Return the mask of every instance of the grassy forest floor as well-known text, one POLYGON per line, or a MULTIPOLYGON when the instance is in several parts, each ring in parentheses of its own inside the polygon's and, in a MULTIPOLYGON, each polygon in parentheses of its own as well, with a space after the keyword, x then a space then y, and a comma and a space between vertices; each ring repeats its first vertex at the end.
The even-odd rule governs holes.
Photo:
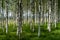
MULTIPOLYGON (((54 27, 54 24, 52 25, 51 26, 52 31, 50 32, 48 32, 47 27, 47 25, 45 24, 41 25, 41 33, 40 37, 37 36, 38 32, 38 25, 39 24, 35 25, 35 31, 33 33, 30 29, 30 28, 29 24, 25 25, 27 24, 23 24, 23 28, 22 26, 23 30, 22 28, 23 31, 21 35, 21 36, 20 40, 60 40, 60 23, 57 23, 57 28, 54 27)), ((0 28, 0 40, 18 40, 18 36, 16 34, 17 29, 16 31, 17 27, 15 25, 13 28, 13 24, 10 24, 8 28, 9 31, 7 35, 5 32, 6 29, 5 28, 3 33, 2 28, 0 28)))

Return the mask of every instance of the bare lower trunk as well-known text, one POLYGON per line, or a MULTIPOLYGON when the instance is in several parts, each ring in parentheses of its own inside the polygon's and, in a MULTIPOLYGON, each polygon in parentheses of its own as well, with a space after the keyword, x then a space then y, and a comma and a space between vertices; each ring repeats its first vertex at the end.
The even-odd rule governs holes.
POLYGON ((41 33, 40 30, 40 25, 39 23, 38 30, 38 36, 39 38, 41 33))

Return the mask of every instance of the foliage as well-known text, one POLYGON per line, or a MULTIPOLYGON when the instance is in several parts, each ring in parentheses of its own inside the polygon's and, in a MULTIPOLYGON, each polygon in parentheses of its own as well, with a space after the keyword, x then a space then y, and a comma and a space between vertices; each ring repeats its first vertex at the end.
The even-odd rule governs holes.
MULTIPOLYGON (((52 28, 52 30, 51 32, 48 32, 46 25, 47 26, 46 24, 42 25, 41 26, 41 36, 39 38, 37 35, 38 28, 38 24, 35 25, 35 31, 33 33, 30 29, 30 25, 26 23, 25 25, 24 23, 22 29, 23 27, 23 33, 22 31, 21 38, 19 39, 24 40, 60 40, 60 26, 59 28, 60 24, 60 23, 57 23, 57 28, 54 28, 54 24, 51 28, 52 28)), ((9 26, 9 31, 7 35, 4 31, 3 33, 1 27, 0 29, 0 40, 18 40, 18 36, 16 34, 17 25, 16 27, 14 24, 10 23, 9 26), (14 28, 12 27, 15 26, 14 28)))

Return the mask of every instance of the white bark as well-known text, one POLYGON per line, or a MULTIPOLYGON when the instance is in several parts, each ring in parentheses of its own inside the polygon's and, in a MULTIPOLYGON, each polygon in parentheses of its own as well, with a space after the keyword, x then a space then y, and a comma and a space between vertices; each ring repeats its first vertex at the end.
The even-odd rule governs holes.
POLYGON ((50 25, 51 21, 51 3, 52 2, 48 1, 48 28, 47 28, 50 33, 51 29, 51 23, 50 25))
MULTIPOLYGON (((32 17, 31 15, 30 26, 30 30, 32 30, 32 17)), ((31 7, 31 1, 33 0, 30 0, 30 12, 32 8, 31 7)), ((31 13, 32 13, 32 12, 31 11, 31 13)))
POLYGON ((6 0, 6 33, 8 33, 8 0, 6 0))
POLYGON ((56 28, 57 16, 57 9, 58 3, 57 5, 58 0, 55 0, 54 8, 55 6, 54 10, 54 14, 55 20, 54 19, 55 23, 55 28, 56 28))
POLYGON ((30 0, 31 7, 31 11, 33 15, 32 20, 33 20, 32 22, 33 26, 32 24, 32 30, 34 33, 34 29, 35 19, 35 1, 34 0, 30 0))
POLYGON ((38 36, 39 38, 41 33, 40 30, 40 25, 39 23, 38 30, 38 36))
POLYGON ((27 1, 27 24, 29 22, 28 19, 29 18, 28 15, 28 0, 27 1))
POLYGON ((41 14, 41 26, 43 23, 43 5, 42 0, 41 1, 41 6, 40 4, 41 8, 40 7, 41 11, 40 9, 41 14))
POLYGON ((36 6, 36 1, 35 4, 35 25, 37 20, 36 19, 36 9, 37 11, 36 6))
POLYGON ((2 0, 2 18, 3 16, 2 21, 2 29, 4 33, 4 14, 3 7, 4 1, 2 0))
POLYGON ((39 38, 41 33, 40 30, 40 25, 42 24, 39 24, 43 21, 40 21, 42 17, 42 10, 41 12, 42 8, 41 10, 42 4, 41 5, 42 1, 43 0, 39 0, 39 6, 38 4, 39 12, 39 20, 38 25, 39 23, 38 30, 38 36, 39 38), (41 17, 40 15, 41 13, 41 17))

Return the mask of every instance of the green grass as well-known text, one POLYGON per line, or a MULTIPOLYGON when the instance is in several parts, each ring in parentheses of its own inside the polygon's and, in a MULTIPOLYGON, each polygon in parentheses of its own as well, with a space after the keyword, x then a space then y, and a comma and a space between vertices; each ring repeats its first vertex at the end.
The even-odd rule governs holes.
MULTIPOLYGON (((20 40, 60 40, 60 23, 57 23, 57 28, 54 28, 54 25, 51 26, 52 31, 50 32, 48 32, 47 27, 47 26, 48 25, 44 24, 40 26, 41 28, 41 33, 40 37, 37 36, 38 32, 38 24, 35 25, 34 28, 35 26, 35 31, 33 33, 30 29, 30 25, 26 23, 25 25, 24 23, 22 28, 24 29, 22 29, 23 31, 21 35, 21 36, 20 40), (26 24, 27 24, 27 25, 26 26, 26 24)), ((3 32, 1 28, 0 29, 0 40, 18 40, 18 36, 16 34, 17 28, 18 27, 13 24, 9 24, 9 28, 8 26, 9 31, 7 35, 4 30, 4 32, 3 32), (12 27, 15 26, 14 28, 12 27)), ((7 29, 3 29, 5 30, 7 29)))

